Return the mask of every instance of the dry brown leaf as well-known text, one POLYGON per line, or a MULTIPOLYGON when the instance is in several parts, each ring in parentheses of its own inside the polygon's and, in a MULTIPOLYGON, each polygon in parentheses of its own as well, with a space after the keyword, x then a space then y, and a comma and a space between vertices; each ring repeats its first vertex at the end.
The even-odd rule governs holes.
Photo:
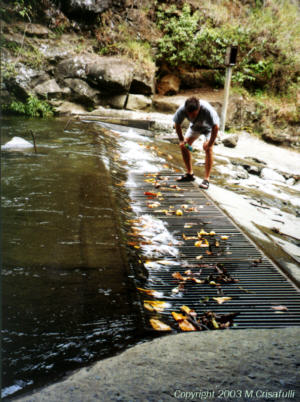
POLYGON ((149 320, 152 327, 157 331, 170 331, 172 330, 170 326, 164 323, 157 319, 153 319, 153 318, 149 320))
POLYGON ((172 274, 172 277, 179 280, 185 280, 185 278, 178 272, 176 272, 172 274))

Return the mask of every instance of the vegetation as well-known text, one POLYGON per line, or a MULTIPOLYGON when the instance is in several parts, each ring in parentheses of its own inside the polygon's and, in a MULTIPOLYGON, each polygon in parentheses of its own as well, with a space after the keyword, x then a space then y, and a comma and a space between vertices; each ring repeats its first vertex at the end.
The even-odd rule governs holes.
POLYGON ((4 106, 4 110, 11 113, 14 113, 31 117, 52 117, 54 112, 52 108, 46 101, 40 100, 35 96, 31 94, 27 99, 25 103, 18 101, 14 101, 9 105, 4 106))
MULTIPOLYGON (((299 49, 300 24, 295 23, 295 16, 299 15, 298 7, 287 0, 273 0, 271 4, 264 6, 260 2, 256 2, 257 6, 243 14, 239 13, 233 14, 229 20, 226 5, 241 7, 237 1, 230 2, 218 1, 218 7, 223 11, 217 16, 212 10, 208 16, 204 9, 191 10, 191 6, 185 3, 181 10, 174 5, 169 6, 163 5, 159 6, 157 12, 157 23, 164 35, 158 42, 158 51, 157 56, 158 62, 166 61, 172 66, 188 65, 213 69, 219 69, 223 66, 227 45, 239 45, 239 61, 233 75, 233 81, 251 90, 262 89, 277 92, 287 92, 290 86, 297 82, 300 63, 299 49)), ((216 83, 220 75, 216 74, 216 83)))

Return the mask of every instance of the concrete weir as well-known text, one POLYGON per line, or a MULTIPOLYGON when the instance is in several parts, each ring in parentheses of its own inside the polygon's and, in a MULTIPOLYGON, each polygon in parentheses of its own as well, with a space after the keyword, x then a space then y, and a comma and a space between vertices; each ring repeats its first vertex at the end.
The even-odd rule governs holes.
POLYGON ((140 289, 141 303, 146 327, 151 331, 149 320, 154 317, 170 327, 169 335, 137 345, 117 355, 80 370, 60 382, 16 400, 25 402, 146 401, 175 401, 179 400, 202 401, 236 400, 241 401, 275 401, 298 400, 300 396, 300 383, 297 371, 299 365, 300 297, 297 289, 275 266, 214 204, 207 195, 192 183, 177 183, 173 172, 159 173, 132 174, 128 185, 134 211, 137 217, 132 223, 130 245, 136 248, 144 267, 143 277, 136 271, 136 284, 140 289), (209 330, 203 327, 191 332, 179 333, 180 325, 173 319, 172 312, 182 313, 181 306, 185 305, 197 312, 197 319, 206 311, 212 311, 216 317, 232 313, 239 313, 225 330, 209 330), (165 236, 171 249, 161 248, 162 235, 156 230, 150 242, 149 234, 152 219, 169 232, 165 236), (167 306, 161 311, 150 311, 143 308, 146 299, 166 302, 167 306), (148 294, 143 290, 152 290, 158 293, 148 294), (193 281, 181 277, 199 279, 193 281), (220 303, 222 297, 229 298, 220 303))

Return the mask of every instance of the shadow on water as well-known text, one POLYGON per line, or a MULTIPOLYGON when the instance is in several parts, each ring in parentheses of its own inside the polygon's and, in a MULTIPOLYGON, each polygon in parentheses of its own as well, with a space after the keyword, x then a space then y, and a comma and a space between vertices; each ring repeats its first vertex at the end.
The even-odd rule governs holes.
POLYGON ((120 149, 123 145, 112 133, 100 127, 74 122, 64 131, 65 121, 56 120, 44 121, 11 118, 3 121, 1 144, 5 143, 14 136, 24 137, 24 132, 30 128, 36 133, 38 154, 31 150, 20 152, 2 152, 2 308, 3 312, 2 329, 2 397, 11 397, 58 379, 68 371, 115 353, 141 340, 145 335, 141 320, 140 309, 131 275, 131 264, 135 257, 127 253, 126 222, 131 216, 129 201, 126 189, 116 185, 127 178, 126 160, 120 158, 120 149))

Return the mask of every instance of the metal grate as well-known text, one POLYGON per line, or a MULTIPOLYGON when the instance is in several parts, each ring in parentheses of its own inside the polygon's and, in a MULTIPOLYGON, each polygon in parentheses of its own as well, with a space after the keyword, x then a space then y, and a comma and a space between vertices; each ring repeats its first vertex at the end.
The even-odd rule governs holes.
MULTIPOLYGON (((160 319, 174 328, 174 321, 171 314, 172 311, 180 312, 180 306, 186 305, 197 312, 198 316, 209 310, 221 314, 240 312, 234 321, 234 328, 270 328, 300 325, 300 295, 297 289, 248 239, 213 203, 205 194, 192 183, 179 183, 175 181, 174 173, 163 172, 159 175, 168 177, 168 186, 178 184, 182 191, 175 191, 166 186, 165 189, 155 188, 152 183, 144 182, 151 174, 134 174, 132 177, 137 187, 131 187, 130 194, 134 205, 138 208, 138 215, 149 214, 165 222, 169 231, 177 240, 182 241, 178 247, 180 256, 174 257, 166 257, 171 264, 161 269, 148 269, 148 279, 143 284, 144 288, 152 289, 163 293, 159 300, 170 302, 170 307, 159 314, 160 319), (175 294, 171 291, 178 285, 178 281, 171 275, 178 272, 185 277, 184 271, 197 264, 202 265, 200 279, 206 278, 211 274, 215 274, 213 266, 217 264, 226 269, 230 276, 239 282, 223 284, 219 288, 208 284, 197 284, 188 280, 184 285, 184 290, 179 294, 175 294), (218 248, 213 245, 209 248, 210 256, 202 249, 194 246, 195 240, 183 240, 182 235, 195 236, 202 228, 207 232, 213 231, 217 234, 214 238, 218 239, 225 234, 229 238, 225 241, 220 241, 218 248), (162 192, 159 208, 149 208, 147 204, 148 200, 144 192, 162 192), (184 212, 182 216, 167 215, 161 210, 170 210, 171 205, 175 210, 182 209, 183 204, 196 207, 197 211, 184 212), (232 297, 230 301, 220 304, 211 298, 221 296, 232 297), (288 309, 284 311, 273 310, 273 306, 284 306, 288 309), (193 227, 184 227, 189 223, 193 227), (195 258, 201 254, 201 260, 195 258)), ((149 296, 141 295, 142 300, 149 299, 149 296)), ((146 318, 150 318, 150 314, 145 310, 146 318)))

